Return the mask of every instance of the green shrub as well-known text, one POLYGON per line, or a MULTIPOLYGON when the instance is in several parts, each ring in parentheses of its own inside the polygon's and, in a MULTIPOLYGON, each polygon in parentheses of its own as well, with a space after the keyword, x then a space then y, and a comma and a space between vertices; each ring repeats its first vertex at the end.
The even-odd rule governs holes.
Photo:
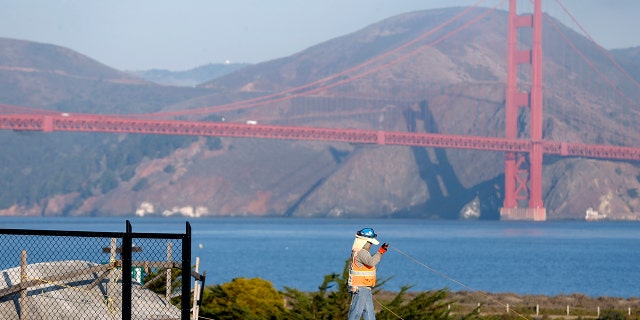
POLYGON ((627 318, 624 312, 618 310, 608 309, 603 311, 601 315, 596 319, 601 320, 626 320, 627 318))
POLYGON ((170 174, 175 173, 176 169, 172 164, 168 164, 167 167, 166 165, 163 171, 166 173, 170 174))
POLYGON ((135 176, 135 167, 133 166, 128 166, 124 168, 124 169, 120 174, 120 179, 123 181, 128 181, 135 176))
MULTIPOLYGON (((250 320, 267 319, 275 320, 279 319, 296 320, 316 319, 321 320, 344 319, 348 318, 348 312, 351 300, 347 285, 349 260, 346 260, 342 274, 334 273, 325 276, 322 283, 315 292, 302 292, 296 289, 286 287, 284 293, 280 293, 273 288, 270 282, 256 278, 252 279, 236 278, 232 282, 219 285, 205 287, 199 315, 204 318, 217 319, 246 319, 250 320)), ((389 279, 379 280, 373 291, 378 320, 414 319, 437 320, 457 319, 464 320, 470 320, 481 319, 478 307, 466 314, 462 312, 451 315, 448 306, 453 303, 448 297, 449 291, 444 289, 433 292, 425 292, 417 294, 413 299, 406 301, 407 291, 410 287, 406 286, 389 301, 379 300, 375 297, 381 292, 383 286, 389 279)), ((509 314, 483 318, 490 319, 512 320, 514 316, 509 314)))
POLYGON ((114 189, 117 188, 117 187, 119 183, 114 172, 110 170, 106 170, 102 175, 100 179, 100 189, 103 194, 105 194, 114 189))
POLYGON ((284 311, 283 298, 282 294, 275 289, 270 282, 257 278, 250 279, 242 278, 237 278, 225 284, 206 287, 203 294, 199 316, 215 319, 223 320, 228 319, 245 319, 249 320, 270 319, 282 319, 284 311))
POLYGON ((214 150, 218 150, 222 149, 222 143, 220 138, 218 137, 206 137, 206 145, 208 149, 208 150, 212 151, 214 150))
POLYGON ((132 191, 136 192, 147 188, 149 187, 149 183, 147 178, 143 178, 136 182, 132 189, 132 191))
MULTIPOLYGON (((166 286, 167 282, 166 279, 167 269, 159 268, 150 270, 149 273, 144 275, 144 283, 147 288, 152 291, 163 297, 166 295, 166 286)), ((181 301, 180 293, 182 288, 182 270, 175 268, 170 269, 171 279, 171 284, 169 292, 172 297, 170 301, 174 306, 180 307, 181 301)))

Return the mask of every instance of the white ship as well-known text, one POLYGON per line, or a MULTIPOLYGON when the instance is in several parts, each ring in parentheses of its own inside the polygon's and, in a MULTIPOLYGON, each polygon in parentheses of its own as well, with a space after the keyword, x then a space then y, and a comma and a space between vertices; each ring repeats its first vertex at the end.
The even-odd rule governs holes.
POLYGON ((587 221, 594 221, 601 220, 606 218, 606 216, 605 214, 601 214, 597 211, 593 210, 591 207, 586 210, 585 219, 587 221))

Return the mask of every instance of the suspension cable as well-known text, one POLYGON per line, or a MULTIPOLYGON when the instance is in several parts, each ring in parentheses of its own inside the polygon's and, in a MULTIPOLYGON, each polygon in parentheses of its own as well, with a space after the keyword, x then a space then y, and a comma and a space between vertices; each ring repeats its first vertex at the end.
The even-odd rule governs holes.
MULTIPOLYGON (((350 82, 377 71, 382 68, 387 67, 405 59, 400 58, 369 71, 361 71, 362 73, 343 79, 346 75, 354 73, 399 51, 406 48, 431 35, 465 15, 481 4, 484 0, 479 0, 474 5, 469 7, 443 23, 414 39, 398 47, 364 62, 335 74, 329 76, 307 84, 264 96, 215 106, 211 106, 194 109, 146 114, 128 115, 138 117, 142 116, 147 117, 162 117, 193 114, 201 114, 215 112, 230 111, 277 102, 285 101, 297 97, 317 92, 350 82), (331 84, 330 81, 338 81, 331 84)), ((486 13, 472 20, 472 23, 467 23, 463 25, 464 28, 458 28, 454 32, 450 32, 441 38, 423 48, 411 52, 403 57, 412 56, 426 48, 430 47, 446 38, 476 22, 491 12, 495 11, 496 7, 505 2, 507 0, 501 0, 501 2, 486 13)))

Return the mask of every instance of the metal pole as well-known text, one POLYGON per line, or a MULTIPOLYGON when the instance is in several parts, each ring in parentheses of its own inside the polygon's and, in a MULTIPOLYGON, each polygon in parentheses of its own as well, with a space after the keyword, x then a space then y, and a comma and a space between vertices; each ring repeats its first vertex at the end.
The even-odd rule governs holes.
POLYGON ((132 280, 131 276, 132 264, 132 229, 129 219, 126 222, 126 232, 122 244, 121 256, 122 262, 122 320, 130 320, 132 316, 132 280))
MULTIPOLYGON (((199 289, 199 283, 196 279, 194 282, 193 299, 193 304, 192 308, 193 320, 198 320, 199 306, 198 302, 200 294, 199 289)), ((199 271, 200 258, 196 256, 195 269, 196 275, 199 271)))
POLYGON ((190 316, 189 308, 190 302, 191 277, 190 279, 191 272, 191 242, 192 238, 191 233, 191 227, 189 223, 190 222, 186 222, 186 230, 184 239, 182 241, 182 294, 181 298, 182 312, 182 320, 188 320, 190 316))

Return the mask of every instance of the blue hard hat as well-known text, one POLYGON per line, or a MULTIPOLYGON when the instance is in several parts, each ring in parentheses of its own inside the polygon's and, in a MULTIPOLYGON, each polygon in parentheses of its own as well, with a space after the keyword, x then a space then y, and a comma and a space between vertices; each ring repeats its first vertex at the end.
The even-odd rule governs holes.
POLYGON ((371 228, 364 228, 360 230, 357 233, 358 236, 369 238, 376 238, 377 236, 378 235, 374 233, 376 232, 371 228))

